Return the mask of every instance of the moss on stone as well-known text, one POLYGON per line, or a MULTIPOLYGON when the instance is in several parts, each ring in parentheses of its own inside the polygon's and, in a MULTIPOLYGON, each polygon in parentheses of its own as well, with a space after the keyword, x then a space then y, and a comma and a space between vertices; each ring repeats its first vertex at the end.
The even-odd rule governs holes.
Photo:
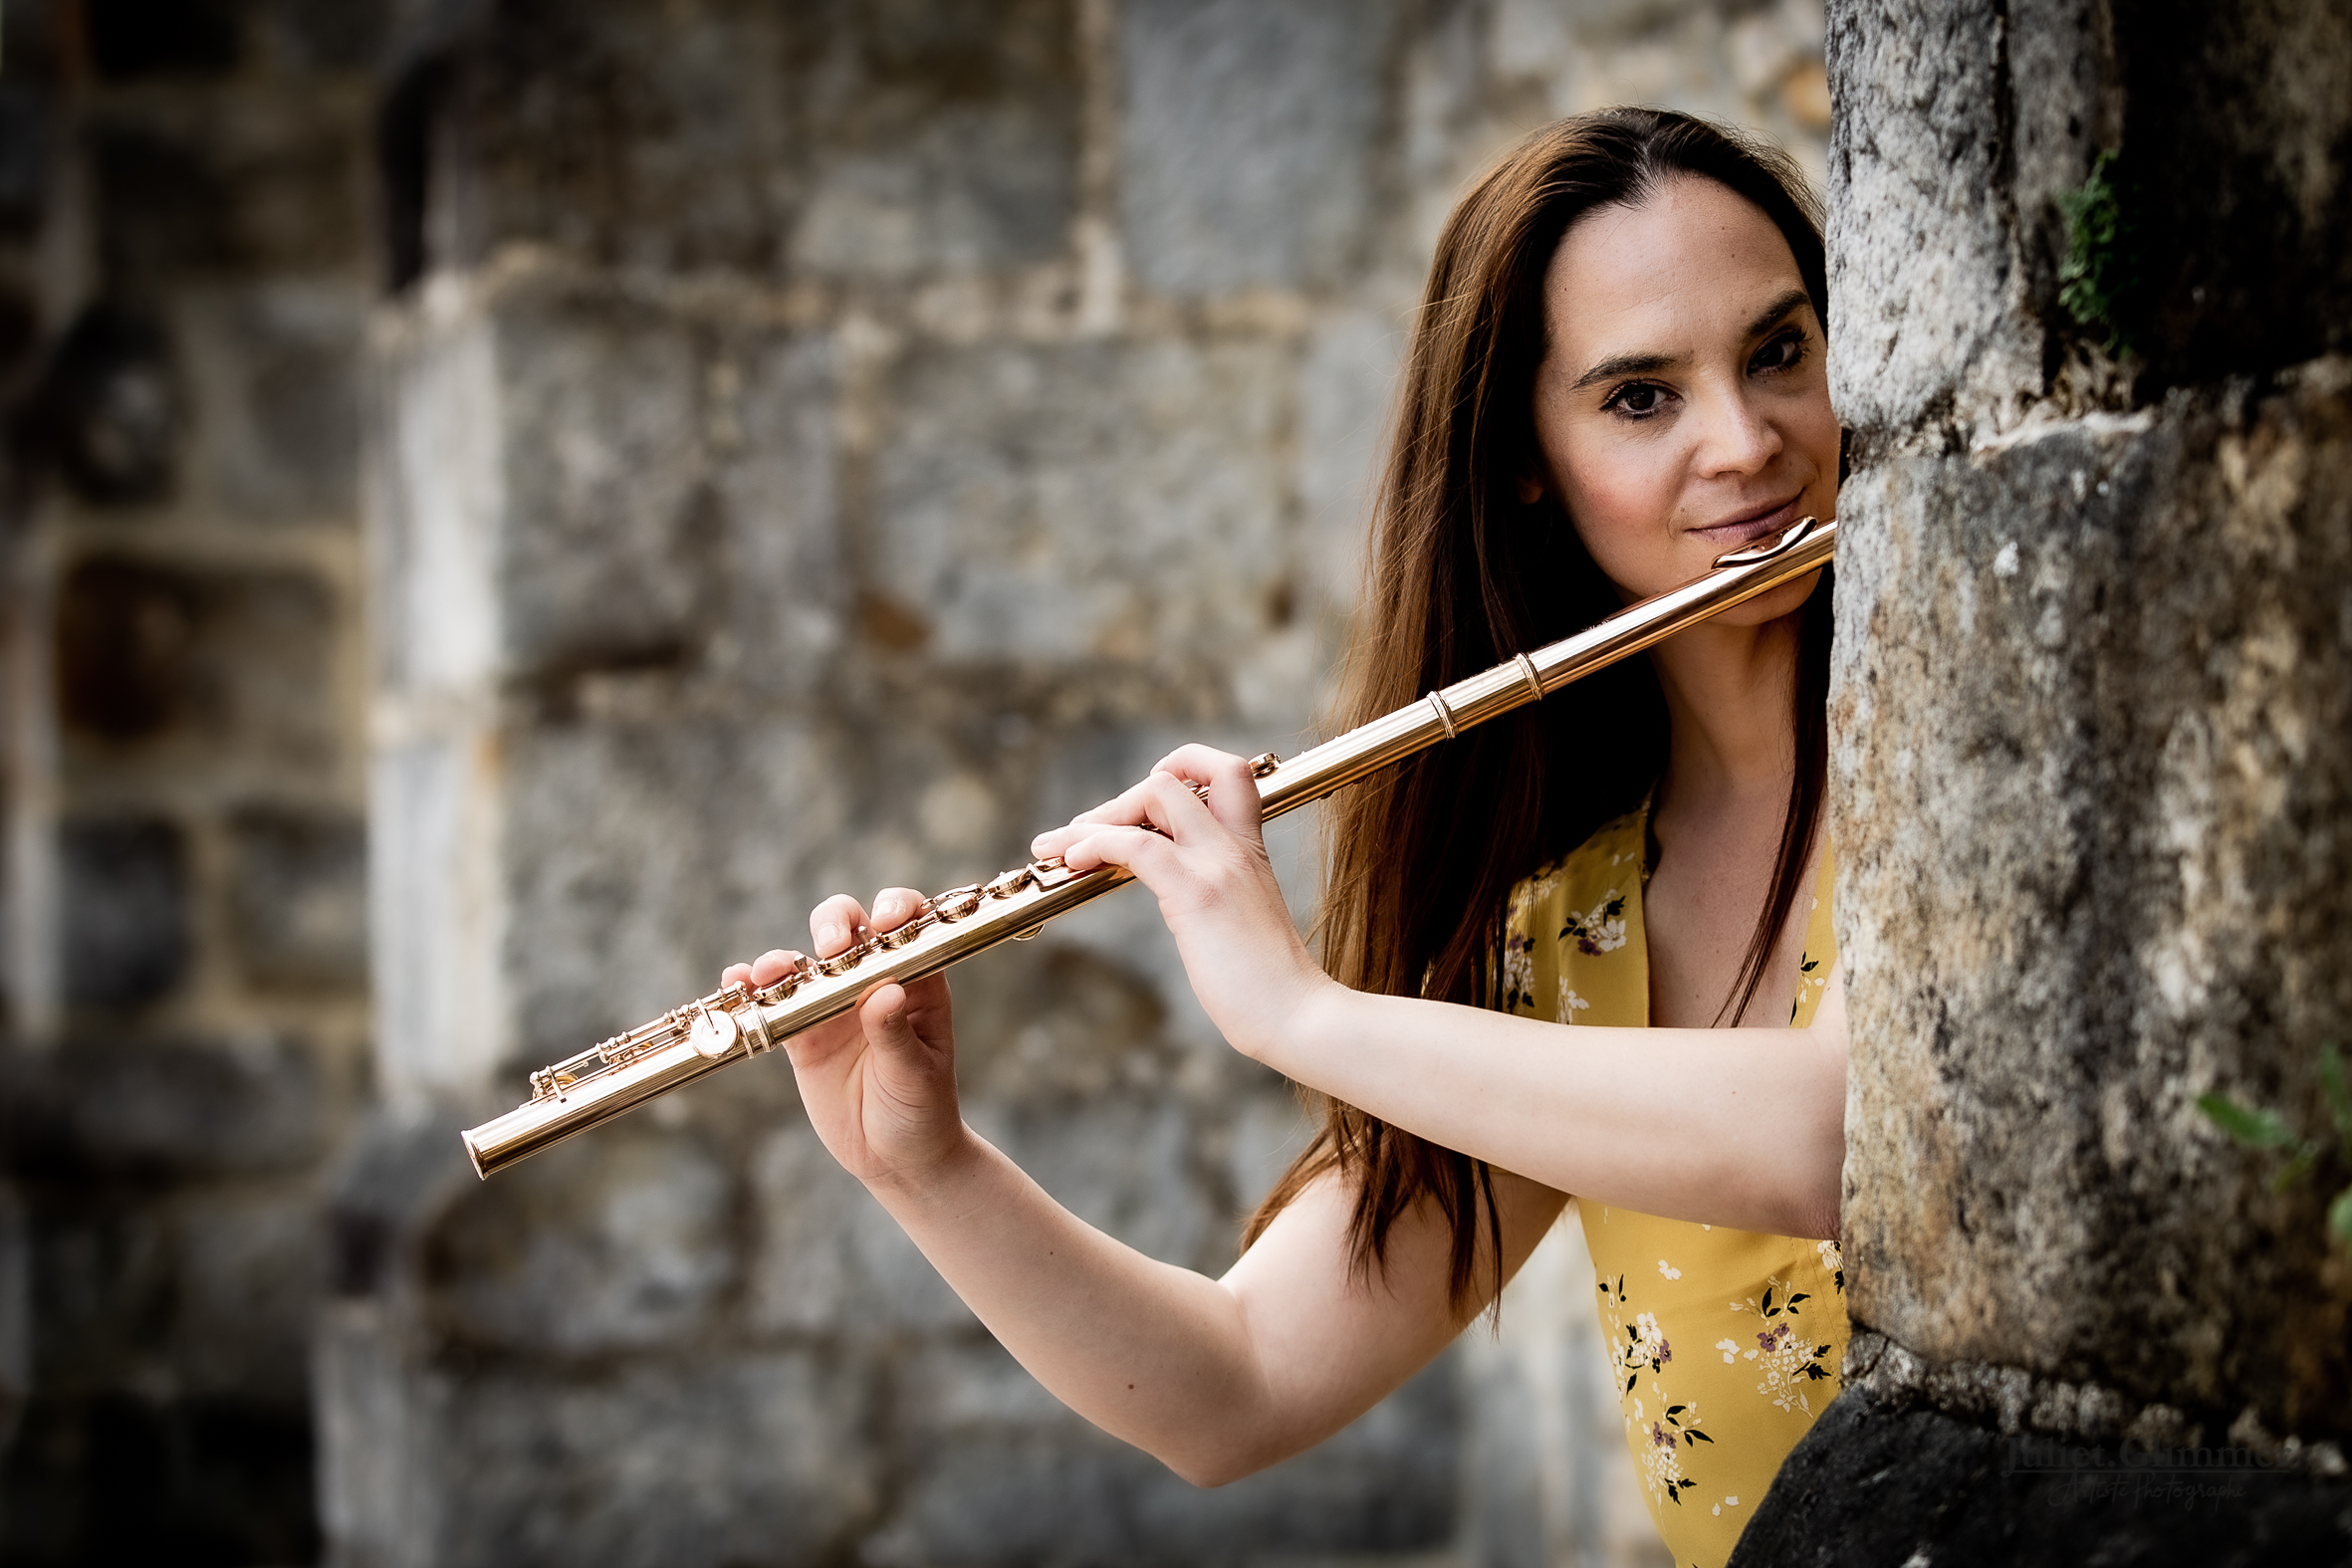
POLYGON ((2103 346, 2111 353, 2139 352, 2146 323, 2145 294, 2132 186, 2122 168, 2117 149, 2101 152, 2084 184, 2059 198, 2068 229, 2067 252, 2059 267, 2059 302, 2077 324, 2089 332, 2103 334, 2103 346))

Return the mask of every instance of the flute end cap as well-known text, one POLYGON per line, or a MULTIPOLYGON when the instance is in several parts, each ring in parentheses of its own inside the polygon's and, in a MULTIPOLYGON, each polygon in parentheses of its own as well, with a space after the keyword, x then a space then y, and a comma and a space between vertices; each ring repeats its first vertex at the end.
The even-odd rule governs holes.
POLYGON ((460 1139, 478 1180, 486 1181, 488 1173, 484 1168, 480 1150, 471 1131, 461 1131, 460 1139))

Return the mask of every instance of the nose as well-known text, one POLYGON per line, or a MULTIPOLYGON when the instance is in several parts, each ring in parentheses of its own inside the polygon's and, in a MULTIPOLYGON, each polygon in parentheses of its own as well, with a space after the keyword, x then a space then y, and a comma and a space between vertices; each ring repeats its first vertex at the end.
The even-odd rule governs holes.
POLYGON ((1784 442, 1778 429, 1753 398, 1740 391, 1726 390, 1703 400, 1696 460, 1702 477, 1755 474, 1762 471, 1782 449, 1784 442))

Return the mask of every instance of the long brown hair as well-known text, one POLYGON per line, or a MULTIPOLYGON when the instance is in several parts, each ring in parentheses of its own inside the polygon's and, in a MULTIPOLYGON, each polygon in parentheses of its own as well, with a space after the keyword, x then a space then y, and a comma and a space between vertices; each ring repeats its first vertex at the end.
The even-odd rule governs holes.
MULTIPOLYGON (((1406 357, 1373 524, 1368 585, 1335 722, 1349 729, 1521 651, 1577 631, 1621 607, 1556 500, 1521 501, 1520 479, 1540 472, 1532 413, 1534 375, 1545 349, 1542 279, 1566 229, 1596 207, 1637 204, 1666 179, 1685 174, 1713 179, 1762 208, 1786 239, 1817 314, 1826 310, 1825 262, 1815 199, 1786 155, 1708 122, 1670 112, 1621 108, 1559 121, 1525 138, 1476 182, 1445 224, 1406 357)), ((1670 728, 1663 694, 1648 660, 1630 660, 1351 788, 1327 806, 1319 940, 1326 969, 1355 990, 1485 1005, 1501 908, 1514 881, 1642 801, 1665 763, 1670 728)), ((1450 1292, 1458 1310, 1472 1294, 1482 1246, 1499 1271, 1502 1239, 1489 1167, 1328 1099, 1321 1128, 1249 1221, 1245 1247, 1312 1181, 1334 1168, 1358 1183, 1348 1235, 1355 1268, 1367 1275, 1384 1263, 1390 1228, 1419 1201, 1431 1200, 1451 1219, 1450 1292)), ((1806 602, 1794 702, 1798 763, 1771 887, 1726 1011, 1736 1019, 1753 997, 1807 870, 1823 790, 1830 592, 1821 585, 1806 602)))

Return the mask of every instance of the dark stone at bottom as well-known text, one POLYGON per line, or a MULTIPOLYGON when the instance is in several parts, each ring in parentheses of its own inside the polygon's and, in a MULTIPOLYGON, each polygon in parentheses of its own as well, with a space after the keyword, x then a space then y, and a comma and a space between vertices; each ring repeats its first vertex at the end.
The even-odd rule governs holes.
POLYGON ((1929 1408, 1898 1409, 1851 1389, 1832 1403, 1784 1463, 1734 1552, 1729 1568, 1897 1568, 1902 1565, 2001 1563, 2011 1568, 2165 1565, 2229 1568, 2276 1563, 2352 1564, 2352 1480, 2319 1478, 2263 1467, 2247 1450, 2227 1447, 2175 1453, 2068 1443, 2031 1434, 2012 1438, 1929 1408))
POLYGON ((313 1442, 308 1411, 215 1400, 154 1404, 118 1395, 85 1399, 34 1398, 0 1461, 0 1568, 102 1568, 106 1565, 170 1563, 177 1568, 244 1568, 248 1564, 315 1563, 322 1549, 313 1502, 313 1442))

